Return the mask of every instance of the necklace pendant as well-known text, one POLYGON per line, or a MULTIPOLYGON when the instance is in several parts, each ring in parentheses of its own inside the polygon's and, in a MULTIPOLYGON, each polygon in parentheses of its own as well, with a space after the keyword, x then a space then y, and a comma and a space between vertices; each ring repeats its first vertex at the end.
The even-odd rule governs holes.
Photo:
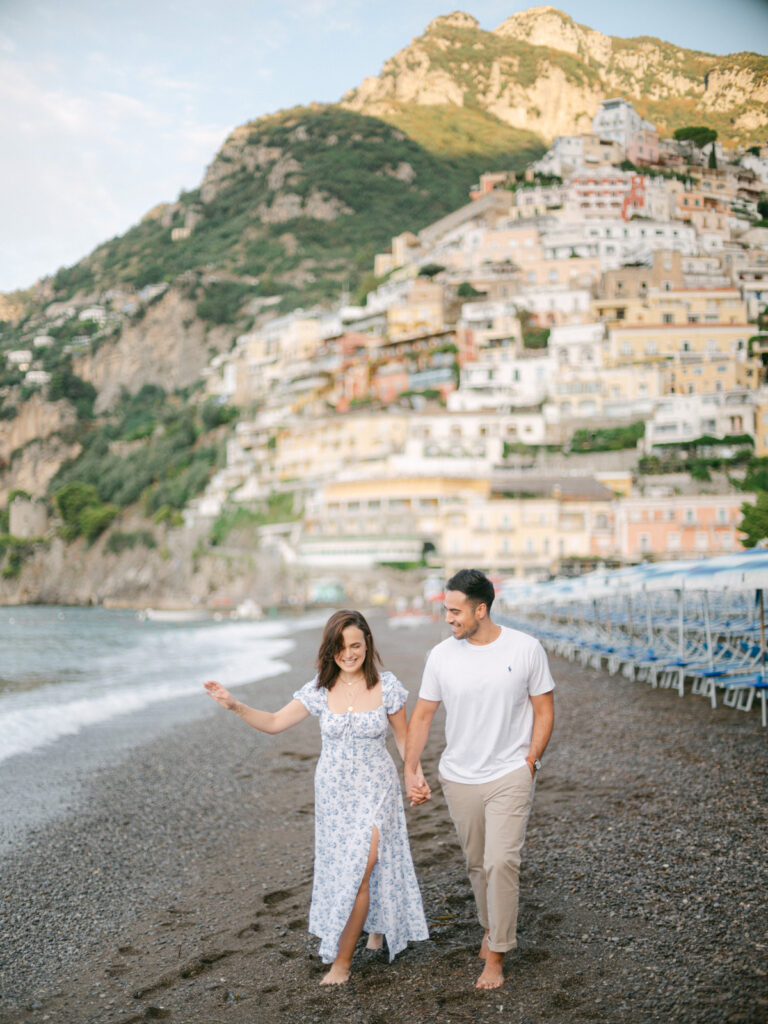
POLYGON ((353 711, 353 705, 349 705, 347 709, 349 712, 353 711))

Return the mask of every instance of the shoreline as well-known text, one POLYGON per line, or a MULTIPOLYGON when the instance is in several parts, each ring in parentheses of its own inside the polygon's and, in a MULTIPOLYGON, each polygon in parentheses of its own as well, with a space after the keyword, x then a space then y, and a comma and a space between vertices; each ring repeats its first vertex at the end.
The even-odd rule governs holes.
MULTIPOLYGON (((0 937, 0 1020, 5 1024, 107 1024, 162 1019, 188 1024, 361 1020, 393 1024, 510 1021, 570 1024, 575 1020, 628 1024, 651 1022, 763 1024, 767 1016, 765 923, 765 737, 757 717, 613 678, 551 658, 557 684, 557 727, 539 780, 523 859, 518 950, 507 955, 505 986, 489 994, 474 991, 480 931, 452 824, 435 780, 442 728, 434 727, 423 763, 435 793, 427 807, 405 809, 432 940, 413 945, 393 962, 357 949, 351 984, 332 991, 317 986, 323 969, 307 927, 313 848, 313 770, 321 739, 314 719, 276 737, 263 737, 220 709, 176 726, 84 782, 84 806, 30 835, 27 847, 2 861, 3 933, 0 937)), ((386 666, 400 676, 414 703, 426 651, 442 637, 439 624, 406 631, 390 630, 379 612, 370 620, 386 666)), ((239 690, 246 701, 287 699, 311 674, 319 630, 297 633, 289 671, 239 690)))

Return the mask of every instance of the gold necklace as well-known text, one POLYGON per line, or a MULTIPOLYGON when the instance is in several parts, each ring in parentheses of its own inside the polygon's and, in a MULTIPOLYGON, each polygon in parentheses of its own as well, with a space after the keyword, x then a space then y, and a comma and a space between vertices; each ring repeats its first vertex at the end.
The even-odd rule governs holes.
POLYGON ((360 682, 359 679, 352 682, 348 682, 342 679, 342 683, 347 687, 347 699, 352 702, 349 703, 346 710, 349 712, 353 712, 356 699, 356 695, 352 697, 352 688, 357 686, 360 682))

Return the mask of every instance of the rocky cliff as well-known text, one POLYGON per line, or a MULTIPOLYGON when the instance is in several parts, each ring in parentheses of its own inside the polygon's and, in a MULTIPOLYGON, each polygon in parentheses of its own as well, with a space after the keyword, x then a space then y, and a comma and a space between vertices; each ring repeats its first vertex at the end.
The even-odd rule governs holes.
MULTIPOLYGON (((0 575, 0 606, 31 603, 54 604, 101 604, 136 607, 155 605, 162 607, 217 606, 227 610, 250 598, 262 604, 285 599, 296 581, 282 569, 275 558, 254 548, 221 552, 214 549, 196 550, 200 537, 182 529, 155 529, 158 545, 150 550, 142 545, 117 553, 109 550, 104 537, 90 547, 82 539, 69 544, 52 532, 50 536, 29 546, 21 571, 15 576, 0 575)), ((120 527, 128 529, 145 525, 140 519, 127 515, 121 518, 120 527)))
POLYGON ((231 328, 207 324, 197 316, 195 302, 184 295, 180 288, 174 287, 165 292, 158 302, 149 307, 139 323, 127 319, 116 341, 98 346, 74 359, 73 366, 76 374, 96 386, 98 395, 95 407, 97 413, 110 409, 124 388, 131 393, 137 393, 144 384, 161 383, 166 390, 171 391, 186 387, 198 380, 212 355, 229 347, 232 337, 231 328))
POLYGON ((414 106, 422 108, 451 106, 460 110, 474 110, 515 129, 532 131, 549 141, 556 135, 588 130, 600 99, 618 95, 631 101, 642 116, 656 123, 663 136, 686 124, 705 123, 716 129, 725 144, 753 142, 768 126, 768 57, 747 53, 723 57, 689 50, 652 38, 621 39, 578 24, 553 6, 541 6, 514 14, 491 32, 483 31, 472 16, 459 12, 433 20, 424 34, 385 63, 379 76, 366 79, 342 99, 345 106, 399 124, 414 106))
POLYGON ((65 439, 76 422, 76 414, 71 404, 65 401, 49 402, 36 393, 18 406, 16 416, 10 420, 0 420, 0 508, 4 507, 12 490, 22 490, 34 497, 44 497, 50 481, 64 461, 75 456, 80 450, 80 445, 71 438, 65 439))

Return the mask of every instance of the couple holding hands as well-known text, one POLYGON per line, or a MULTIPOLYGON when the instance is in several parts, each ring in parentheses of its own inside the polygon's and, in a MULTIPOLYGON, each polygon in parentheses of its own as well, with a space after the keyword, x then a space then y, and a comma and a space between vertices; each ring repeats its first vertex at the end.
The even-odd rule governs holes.
POLYGON ((393 673, 382 670, 369 625, 361 613, 349 610, 335 612, 326 624, 317 658, 317 676, 296 692, 289 703, 273 714, 242 704, 216 681, 204 684, 212 698, 254 728, 267 733, 280 733, 313 714, 319 719, 323 744, 315 775, 315 860, 309 931, 320 938, 319 956, 331 967, 320 984, 343 984, 348 980, 355 946, 363 930, 368 933, 367 949, 380 949, 385 938, 390 960, 411 941, 428 939, 428 931, 411 856, 397 770, 385 746, 389 725, 403 761, 406 793, 412 806, 424 803, 432 795, 419 763, 437 707, 445 705, 445 746, 439 765, 439 779, 461 843, 484 934, 479 953, 485 964, 475 987, 492 990, 503 984, 504 953, 516 947, 519 866, 537 771, 552 730, 554 717, 553 682, 541 643, 529 635, 494 623, 490 616, 494 595, 493 583, 479 570, 461 570, 446 584, 445 613, 452 635, 432 649, 426 662, 419 697, 408 724, 405 709, 407 693, 393 673))

